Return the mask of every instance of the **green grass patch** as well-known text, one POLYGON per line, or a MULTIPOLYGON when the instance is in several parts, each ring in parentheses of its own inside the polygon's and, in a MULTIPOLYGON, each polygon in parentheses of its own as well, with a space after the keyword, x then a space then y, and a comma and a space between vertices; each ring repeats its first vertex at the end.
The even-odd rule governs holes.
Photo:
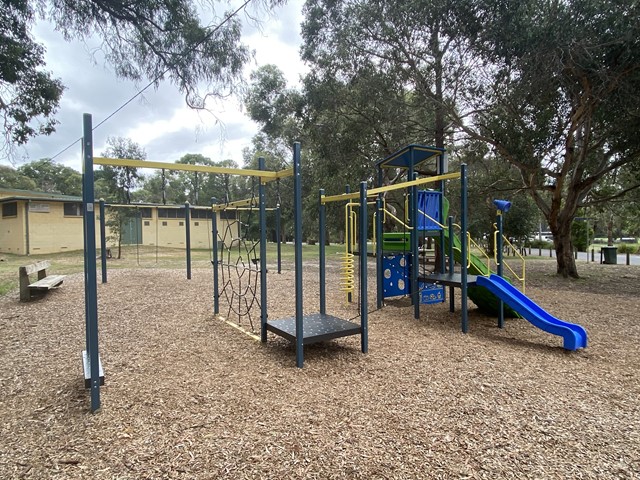
MULTIPOLYGON (((19 267, 43 260, 49 260, 52 264, 47 274, 70 274, 82 272, 84 268, 84 255, 82 250, 61 253, 23 256, 8 254, 0 254, 0 296, 19 288, 18 273, 19 267)), ((121 258, 116 258, 118 253, 117 247, 111 250, 113 258, 108 259, 107 270, 127 268, 160 269, 186 269, 186 250, 177 248, 141 246, 123 246, 121 252, 121 258)), ((203 249, 192 249, 191 254, 191 268, 211 268, 212 251, 203 249)), ((302 245, 302 255, 303 261, 318 261, 319 253, 319 245, 302 245)), ((283 263, 294 263, 294 244, 281 244, 281 258, 283 263)), ((337 254, 344 251, 344 245, 331 245, 326 247, 327 262, 337 258, 337 254)), ((274 265, 277 261, 277 245, 273 243, 267 243, 267 262, 274 265)), ((99 276, 101 265, 100 258, 96 258, 96 264, 99 276)), ((256 252, 259 256, 259 244, 256 252)))

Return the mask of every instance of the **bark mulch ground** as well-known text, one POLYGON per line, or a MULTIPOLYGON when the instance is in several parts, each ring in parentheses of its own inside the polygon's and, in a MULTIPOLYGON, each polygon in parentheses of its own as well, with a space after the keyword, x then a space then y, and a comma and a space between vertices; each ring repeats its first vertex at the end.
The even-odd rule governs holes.
MULTIPOLYGON (((589 334, 589 348, 580 352, 564 352, 561 339, 536 329, 524 319, 508 320, 506 329, 497 329, 495 319, 470 311, 470 334, 460 333, 459 312, 449 313, 447 304, 423 306, 420 321, 412 319, 412 307, 401 298, 370 314, 369 354, 360 353, 360 337, 351 337, 306 347, 304 369, 296 369, 292 345, 272 336, 264 346, 213 316, 211 271, 197 268, 189 282, 179 270, 113 270, 107 284, 98 286, 101 354, 106 376, 100 413, 89 414, 88 392, 84 390, 80 356, 85 337, 82 274, 68 276, 62 288, 33 303, 19 304, 17 291, 0 298, 0 478, 138 479, 345 478, 638 478, 640 474, 640 350, 640 268, 623 266, 581 265, 582 280, 557 279, 553 261, 530 261, 527 295, 557 317, 584 325, 589 334)), ((280 274, 269 273, 269 314, 271 319, 294 315, 293 272, 280 274)), ((346 319, 358 314, 336 290, 335 270, 329 272, 329 311, 346 319)), ((317 265, 305 266, 305 311, 317 310, 317 265)))

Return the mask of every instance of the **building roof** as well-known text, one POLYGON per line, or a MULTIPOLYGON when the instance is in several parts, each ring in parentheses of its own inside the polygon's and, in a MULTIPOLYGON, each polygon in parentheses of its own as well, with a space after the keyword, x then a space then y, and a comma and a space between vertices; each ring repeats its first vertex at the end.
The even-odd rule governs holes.
POLYGON ((0 187, 0 202, 23 200, 38 200, 61 201, 66 201, 73 202, 82 201, 82 198, 78 196, 73 196, 56 193, 37 191, 26 190, 11 188, 0 187))
POLYGON ((411 144, 404 147, 387 157, 377 162, 376 166, 379 168, 397 168, 408 169, 411 167, 415 168, 418 165, 428 160, 441 155, 446 151, 446 150, 438 147, 415 144, 411 144))

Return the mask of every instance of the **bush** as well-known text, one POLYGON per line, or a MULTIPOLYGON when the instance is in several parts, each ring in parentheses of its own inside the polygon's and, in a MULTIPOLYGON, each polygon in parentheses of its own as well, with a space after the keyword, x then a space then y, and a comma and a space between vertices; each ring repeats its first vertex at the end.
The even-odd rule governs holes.
POLYGON ((530 242, 530 247, 532 248, 553 249, 554 247, 553 243, 545 240, 534 240, 530 242))
POLYGON ((617 252, 622 254, 631 253, 629 254, 634 254, 639 252, 639 246, 636 244, 632 244, 620 243, 622 244, 617 244, 617 252))

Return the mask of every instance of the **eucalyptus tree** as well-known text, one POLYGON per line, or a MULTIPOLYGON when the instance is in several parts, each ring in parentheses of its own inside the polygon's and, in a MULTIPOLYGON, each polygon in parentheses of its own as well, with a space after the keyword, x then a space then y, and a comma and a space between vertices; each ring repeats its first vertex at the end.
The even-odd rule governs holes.
POLYGON ((563 1, 470 0, 464 3, 467 13, 464 33, 477 60, 472 77, 468 75, 454 115, 457 125, 474 138, 487 142, 499 156, 518 168, 523 188, 529 193, 545 218, 554 237, 558 275, 578 277, 571 240, 571 224, 579 208, 591 204, 604 204, 639 187, 638 177, 624 185, 611 181, 606 189, 598 186, 605 179, 615 175, 622 169, 640 166, 640 138, 637 133, 640 122, 640 24, 636 21, 640 14, 640 5, 634 1, 611 2, 600 0, 563 1))
MULTIPOLYGON (((100 194, 106 196, 106 200, 112 203, 124 205, 131 203, 133 191, 137 188, 140 178, 137 168, 131 167, 108 166, 104 165, 95 174, 96 184, 105 189, 103 192, 96 192, 96 196, 100 194)), ((119 137, 108 137, 107 142, 107 149, 101 153, 103 157, 139 160, 146 160, 146 151, 138 144, 127 138, 119 137)), ((116 208, 111 210, 107 223, 111 232, 111 239, 117 242, 118 248, 117 258, 121 259, 121 245, 125 226, 135 214, 135 210, 128 208, 116 208)))
POLYGON ((206 108, 206 97, 224 95, 236 90, 241 83, 242 68, 251 58, 250 49, 241 42, 241 20, 236 13, 252 4, 268 9, 283 2, 279 0, 246 0, 233 10, 223 1, 166 0, 122 2, 93 0, 81 1, 1 0, 0 5, 0 116, 4 122, 4 146, 23 144, 35 135, 52 133, 55 129, 55 116, 64 88, 62 80, 53 78, 46 68, 43 46, 35 41, 31 30, 39 19, 49 21, 64 38, 86 41, 98 37, 105 60, 119 77, 135 81, 149 81, 157 86, 161 81, 169 80, 179 88, 191 108, 206 108))
POLYGON ((38 190, 45 192, 53 192, 71 195, 80 196, 82 192, 82 177, 80 173, 74 169, 45 158, 27 163, 18 168, 19 173, 32 179, 35 183, 38 190))

